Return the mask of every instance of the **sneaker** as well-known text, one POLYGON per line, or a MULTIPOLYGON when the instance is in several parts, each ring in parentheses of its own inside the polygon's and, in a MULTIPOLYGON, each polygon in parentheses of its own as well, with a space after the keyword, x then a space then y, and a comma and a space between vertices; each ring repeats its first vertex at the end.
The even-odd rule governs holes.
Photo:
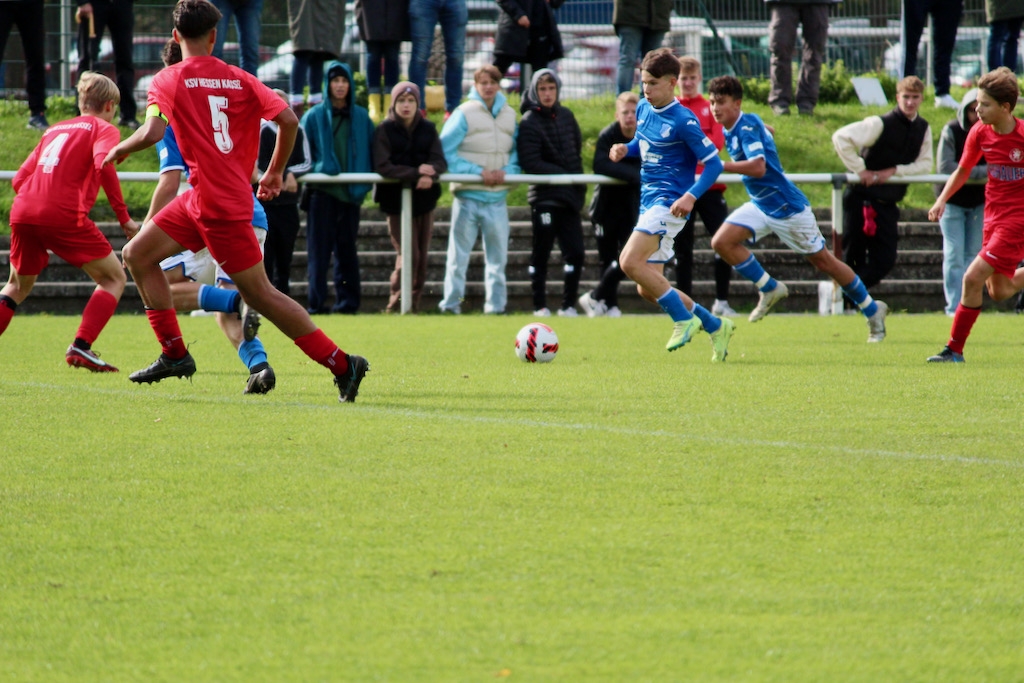
POLYGON ((961 353, 957 353, 952 351, 949 346, 945 346, 942 351, 938 354, 927 358, 927 362, 932 363, 963 363, 966 361, 961 353))
POLYGON ((158 382, 168 377, 189 378, 196 372, 196 366, 193 357, 187 352, 183 358, 174 360, 162 354, 147 368, 132 373, 128 378, 132 381, 138 383, 147 383, 158 382))
POLYGON ((99 354, 92 350, 80 349, 72 344, 66 351, 66 361, 69 366, 85 368, 93 372, 119 372, 118 368, 100 359, 99 354))
POLYGON ((239 316, 242 322, 243 337, 245 341, 250 342, 256 338, 261 322, 261 315, 241 298, 240 303, 239 316))
POLYGON ((450 308, 442 307, 441 306, 440 311, 442 314, 459 315, 461 314, 461 307, 458 305, 455 306, 450 308))
POLYGON ((611 306, 608 310, 605 317, 614 318, 622 318, 622 313, 618 306, 611 306))
POLYGON ((579 297, 578 302, 581 307, 588 317, 600 317, 607 314, 608 308, 604 301, 594 299, 589 291, 579 297))
POLYGON ((874 315, 867 319, 869 330, 869 336, 867 341, 870 343, 875 343, 883 341, 886 335, 885 319, 888 314, 889 310, 888 306, 884 302, 875 300, 878 309, 874 315))
POLYGON ((726 300, 718 300, 716 299, 713 304, 711 311, 712 315, 719 317, 735 317, 739 315, 729 304, 726 300))
POLYGON ((701 324, 699 318, 693 317, 688 320, 675 322, 672 335, 666 345, 666 349, 671 352, 681 347, 690 341, 693 335, 697 333, 701 328, 701 324))
POLYGON ((334 382, 339 391, 339 402, 354 402, 358 393, 359 387, 361 382, 370 368, 369 362, 363 357, 349 354, 347 355, 348 365, 348 370, 342 375, 335 375, 334 382))
POLYGON ((949 108, 956 110, 960 108, 960 103, 949 94, 935 97, 934 105, 937 109, 942 107, 949 108))
POLYGON ((276 385, 276 377, 272 368, 267 364, 260 370, 251 372, 243 394, 265 394, 274 389, 276 385))
POLYGON ((772 105, 771 109, 774 114, 778 116, 790 116, 790 110, 788 106, 776 105, 772 105))
POLYGON ((139 121, 132 119, 127 120, 121 120, 118 126, 126 128, 133 131, 137 130, 140 126, 139 121))
POLYGON ((29 129, 33 129, 41 131, 46 131, 50 126, 44 114, 38 114, 30 117, 26 126, 29 129))
POLYGON ((545 307, 538 310, 534 311, 534 317, 551 317, 551 310, 545 307))
POLYGON ((570 306, 570 307, 557 310, 557 315, 560 317, 578 317, 578 312, 575 308, 570 306))
POLYGON ((748 320, 751 322, 756 322, 765 317, 773 306, 782 299, 788 296, 788 288, 782 281, 778 281, 776 288, 768 292, 760 292, 758 303, 749 316, 748 320))
POLYGON ((718 330, 710 335, 711 341, 713 348, 712 362, 724 362, 728 354, 727 348, 730 340, 735 330, 735 325, 732 320, 724 317, 721 321, 722 325, 718 330))

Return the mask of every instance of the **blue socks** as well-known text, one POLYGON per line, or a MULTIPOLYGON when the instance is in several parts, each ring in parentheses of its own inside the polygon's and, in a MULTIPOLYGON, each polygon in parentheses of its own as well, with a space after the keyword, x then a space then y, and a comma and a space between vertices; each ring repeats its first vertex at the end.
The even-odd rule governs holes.
POLYGON ((755 284, 761 292, 768 292, 774 290, 777 285, 777 281, 766 272, 755 257, 752 253, 749 258, 742 263, 733 268, 747 279, 755 284))
POLYGON ((877 311, 877 305, 866 289, 859 277, 855 275, 854 279, 850 284, 841 287, 845 294, 853 303, 857 305, 863 314, 867 317, 873 316, 877 311))
POLYGON ((268 363, 267 355, 259 338, 257 338, 250 342, 243 341, 238 350, 238 355, 247 368, 251 371, 253 367, 261 363, 268 363))
POLYGON ((674 288, 671 288, 657 300, 662 309, 676 322, 684 321, 696 317, 701 321, 705 331, 710 334, 716 332, 721 326, 721 321, 702 306, 695 303, 692 312, 687 309, 681 298, 674 288))
POLYGON ((704 329, 708 334, 712 334, 718 331, 722 324, 721 320, 713 315, 709 311, 699 304, 694 303, 693 315, 701 320, 704 329))
POLYGON ((238 291, 234 290, 219 288, 203 284, 200 287, 198 298, 199 305, 203 310, 230 313, 239 311, 240 295, 238 291))

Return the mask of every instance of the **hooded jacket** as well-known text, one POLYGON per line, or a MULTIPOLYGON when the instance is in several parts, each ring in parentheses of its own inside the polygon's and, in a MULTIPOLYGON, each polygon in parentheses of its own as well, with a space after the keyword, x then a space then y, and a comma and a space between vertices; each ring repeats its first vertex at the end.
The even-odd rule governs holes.
MULTIPOLYGON (((374 127, 366 109, 356 104, 354 100, 355 86, 349 66, 344 62, 332 61, 325 65, 323 91, 325 95, 324 101, 310 108, 303 117, 301 122, 310 145, 312 172, 334 175, 342 173, 372 173, 371 147, 374 131, 374 127), (334 119, 329 93, 331 77, 339 74, 339 70, 348 78, 350 85, 347 100, 350 123, 348 139, 346 141, 347 157, 342 164, 335 154, 334 119)), ((372 184, 347 184, 347 193, 352 203, 361 204, 365 195, 371 190, 372 184)), ((319 189, 329 193, 328 186, 321 185, 319 189)))
MULTIPOLYGON (((499 90, 489 111, 475 87, 470 92, 467 100, 454 110, 442 129, 440 136, 449 174, 479 174, 484 170, 502 170, 507 174, 518 174, 520 170, 516 148, 518 129, 515 112, 508 105, 504 95, 499 90)), ((450 190, 458 196, 484 203, 494 203, 505 199, 509 189, 507 185, 487 186, 480 184, 451 183, 450 190)))
MULTIPOLYGON (((582 135, 572 111, 562 106, 557 99, 553 106, 545 107, 540 104, 537 90, 540 80, 547 76, 553 78, 560 94, 561 84, 559 77, 551 69, 540 69, 534 73, 528 90, 521 104, 522 118, 517 146, 520 167, 525 174, 582 174, 582 135)), ((527 198, 531 206, 541 207, 546 206, 580 211, 584 203, 586 188, 582 185, 529 185, 527 198)))
MULTIPOLYGON (((963 97, 955 119, 947 123, 942 130, 938 147, 937 172, 943 174, 951 174, 956 170, 963 152, 968 132, 971 126, 966 117, 967 107, 977 99, 978 88, 968 90, 963 97)), ((972 208, 984 204, 984 184, 967 184, 949 198, 949 203, 965 208, 972 208)), ((987 176, 987 166, 983 157, 971 171, 969 176, 969 180, 984 180, 987 176)), ((940 194, 944 186, 938 183, 935 187, 936 197, 940 194)))

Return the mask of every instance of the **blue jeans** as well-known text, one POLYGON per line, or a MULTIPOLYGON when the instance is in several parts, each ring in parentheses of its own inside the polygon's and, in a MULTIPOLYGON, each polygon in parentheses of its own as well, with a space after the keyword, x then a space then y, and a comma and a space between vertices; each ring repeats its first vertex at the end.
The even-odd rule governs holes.
POLYGON ((463 63, 468 12, 466 0, 411 0, 409 8, 412 50, 409 72, 410 80, 418 86, 425 102, 426 72, 433 42, 435 26, 440 22, 445 48, 445 106, 447 111, 453 111, 462 100, 463 63))
POLYGON ((507 303, 506 269, 510 231, 507 206, 504 198, 497 202, 487 203, 456 196, 453 201, 444 286, 444 297, 438 306, 442 310, 456 310, 464 296, 469 258, 478 234, 482 235, 485 264, 485 300, 484 313, 503 313, 507 303))
POLYGON ((1006 66, 1016 72, 1018 53, 1018 41, 1024 17, 996 21, 990 24, 990 29, 987 60, 989 70, 993 70, 1001 66, 1006 66))
POLYGON ((662 46, 665 31, 654 31, 636 26, 623 26, 614 27, 620 40, 617 79, 617 89, 619 93, 630 91, 633 87, 634 73, 639 61, 650 51, 662 46))
POLYGON ((384 92, 390 94, 391 89, 399 82, 399 55, 401 42, 396 41, 365 41, 367 50, 366 63, 367 91, 372 94, 382 93, 381 80, 382 74, 384 79, 384 92), (381 65, 382 59, 384 64, 383 71, 381 65))
POLYGON ((223 48, 232 16, 234 17, 241 50, 240 57, 240 67, 254 76, 259 65, 259 48, 263 0, 249 0, 243 5, 237 7, 229 0, 212 0, 212 2, 223 15, 217 26, 217 32, 213 55, 219 58, 223 58, 223 48))
POLYGON ((966 208, 952 204, 947 204, 939 223, 943 238, 943 284, 946 302, 945 312, 950 315, 954 314, 961 298, 963 276, 967 268, 982 248, 984 204, 971 208, 966 208))

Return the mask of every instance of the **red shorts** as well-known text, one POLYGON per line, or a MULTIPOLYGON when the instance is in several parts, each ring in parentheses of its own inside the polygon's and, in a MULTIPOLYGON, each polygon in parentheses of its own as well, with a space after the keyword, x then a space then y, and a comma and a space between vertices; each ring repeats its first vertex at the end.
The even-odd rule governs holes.
POLYGON ((1009 278, 1013 277, 1019 264, 1024 258, 1024 229, 1019 225, 998 224, 992 225, 986 223, 983 230, 983 244, 979 256, 997 272, 1009 278))
POLYGON ((152 220, 161 230, 187 249, 197 252, 207 246, 214 259, 228 275, 243 271, 263 261, 263 256, 253 230, 251 216, 242 220, 223 220, 199 219, 198 192, 193 190, 180 195, 154 216, 152 220))
POLYGON ((108 240, 97 227, 94 222, 86 218, 82 225, 72 227, 11 223, 11 239, 10 260, 12 268, 21 275, 30 276, 38 276, 49 263, 48 249, 71 265, 81 268, 84 264, 107 257, 113 250, 108 240))

